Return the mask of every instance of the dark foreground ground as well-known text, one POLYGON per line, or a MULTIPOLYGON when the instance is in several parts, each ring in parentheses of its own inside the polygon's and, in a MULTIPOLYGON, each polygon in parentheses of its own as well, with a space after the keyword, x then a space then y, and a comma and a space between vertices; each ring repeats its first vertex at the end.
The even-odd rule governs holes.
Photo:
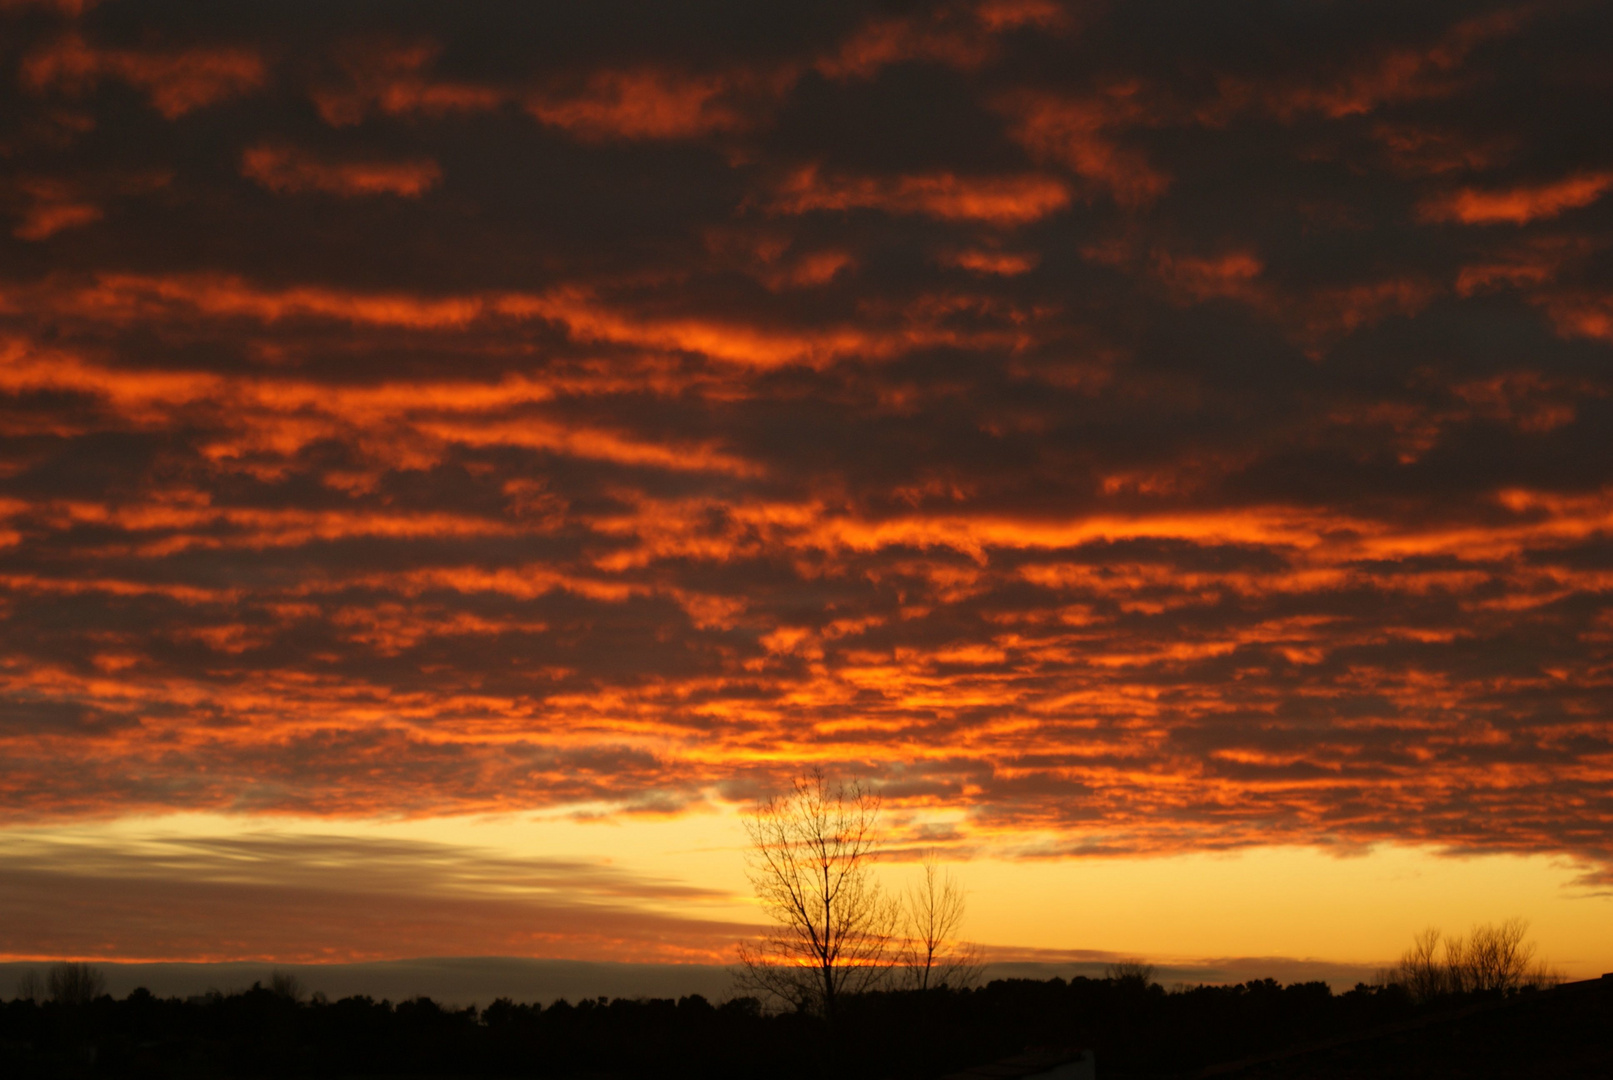
POLYGON ((1250 1080, 1338 1080, 1369 1077, 1396 1080, 1400 1078, 1538 1078, 1544 1080, 1613 1077, 1613 976, 1503 1001, 1475 1002, 1452 1007, 1358 1037, 1308 1049, 1204 1070, 1200 1075, 1250 1080))
POLYGON ((851 1002, 832 1037, 816 1018, 767 1014, 746 998, 715 1006, 702 998, 561 1002, 545 1007, 500 1001, 482 1010, 443 1008, 423 998, 394 1004, 362 998, 302 1003, 259 987, 243 993, 164 1000, 139 992, 73 1007, 19 1000, 0 1005, 0 1077, 428 1077, 637 1078, 927 1080, 1042 1045, 1092 1047, 1102 1080, 1140 1078, 1538 1077, 1613 1077, 1613 979, 1501 997, 1454 999, 1417 1007, 1395 986, 1334 994, 1322 982, 1281 986, 1271 981, 1170 991, 1137 980, 999 980, 974 990, 874 994, 851 1002))

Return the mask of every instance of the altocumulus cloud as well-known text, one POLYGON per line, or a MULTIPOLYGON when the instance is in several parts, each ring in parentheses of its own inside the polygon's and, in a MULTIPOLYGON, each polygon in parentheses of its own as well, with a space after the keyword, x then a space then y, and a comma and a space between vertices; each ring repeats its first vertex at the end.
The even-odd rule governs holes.
POLYGON ((1468 849, 1560 852, 1605 866, 1610 849, 1613 413, 1609 12, 1599 5, 911 4, 463 6, 155 5, 4 5, 0 374, 0 811, 12 823, 183 810, 419 815, 584 804, 655 814, 760 790, 806 758, 873 770, 900 811, 963 807, 954 841, 1036 834, 1035 853, 1404 840, 1468 849))

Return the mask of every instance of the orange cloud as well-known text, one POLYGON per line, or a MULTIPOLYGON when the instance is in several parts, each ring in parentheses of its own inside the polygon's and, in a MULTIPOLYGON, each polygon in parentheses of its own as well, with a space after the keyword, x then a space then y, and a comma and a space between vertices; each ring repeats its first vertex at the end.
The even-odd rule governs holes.
POLYGON ((1069 20, 1069 14, 1061 5, 1051 0, 983 0, 976 10, 976 15, 984 26, 993 33, 1017 29, 1029 26, 1045 29, 1056 29, 1066 25, 1069 20))
POLYGON ((1396 171, 1409 176, 1436 176, 1459 172, 1471 172, 1496 167, 1516 149, 1505 136, 1492 135, 1477 139, 1465 134, 1405 124, 1380 123, 1374 129, 1374 137, 1379 141, 1390 164, 1396 171))
POLYGON ((541 122, 559 127, 587 139, 682 139, 739 129, 747 124, 744 115, 725 99, 733 89, 728 79, 716 76, 691 76, 649 69, 633 71, 608 71, 592 74, 581 94, 551 94, 532 96, 526 103, 527 110, 541 122))
POLYGON ((1493 261, 1465 265, 1459 270, 1455 284, 1457 294, 1465 297, 1504 285, 1521 288, 1544 285, 1555 278, 1563 262, 1562 252, 1535 251, 1515 254, 1493 261))
POLYGON ((824 76, 838 80, 872 78, 885 67, 901 63, 928 62, 964 71, 976 70, 1001 55, 996 35, 1027 28, 1058 32, 1070 23, 1067 11, 1051 0, 984 0, 978 4, 943 3, 917 15, 873 17, 862 24, 828 54, 820 57, 813 66, 824 76))
POLYGON ((1145 122, 1145 114, 1138 100, 1139 88, 1130 84, 1111 87, 1107 93, 1083 99, 1070 99, 1038 94, 1020 94, 1005 98, 1000 107, 1011 119, 1010 135, 1040 160, 1058 162, 1108 194, 1120 205, 1132 207, 1145 205, 1155 200, 1169 187, 1170 177, 1149 164, 1141 153, 1120 146, 1114 139, 1115 130, 1145 122))
POLYGON ((679 471, 720 472, 740 476, 757 476, 759 467, 708 445, 665 445, 647 442, 619 432, 547 423, 529 418, 498 422, 479 418, 450 421, 427 420, 418 424, 420 432, 450 441, 473 446, 514 446, 550 450, 574 457, 679 471))
POLYGON ((430 77, 426 72, 441 50, 431 41, 406 44, 371 42, 348 46, 338 51, 338 61, 347 76, 346 85, 322 85, 310 92, 321 118, 334 127, 357 125, 372 110, 388 115, 419 115, 438 117, 453 113, 485 111, 496 108, 506 100, 507 94, 489 85, 430 77))
POLYGON ((59 294, 55 303, 86 316, 120 321, 157 318, 162 312, 186 309, 211 318, 246 318, 266 322, 298 318, 332 319, 370 325, 431 329, 463 326, 485 314, 489 305, 483 297, 429 298, 405 295, 361 294, 332 289, 301 287, 275 291, 257 289, 237 278, 208 275, 169 277, 118 274, 102 276, 95 284, 59 294))
POLYGON ((956 266, 975 273, 1011 277, 1030 272, 1039 264, 1039 257, 1033 253, 1019 253, 969 249, 944 255, 941 261, 946 265, 956 266))
POLYGON ((1303 308, 1303 325, 1313 340, 1348 334, 1394 315, 1411 316, 1425 308, 1441 291, 1439 287, 1423 279, 1412 277, 1398 277, 1378 281, 1318 289, 1309 296, 1303 308))
POLYGON ((114 78, 146 93, 153 106, 171 121, 197 109, 247 93, 260 87, 267 78, 267 67, 260 55, 250 49, 229 47, 203 48, 166 52, 95 48, 75 34, 69 34, 50 46, 26 56, 21 65, 22 84, 35 93, 57 90, 78 96, 90 92, 101 79, 114 78))
POLYGON ((1263 262, 1250 252, 1232 252, 1216 258, 1202 258, 1159 252, 1155 255, 1156 272, 1171 290, 1195 302, 1223 297, 1265 304, 1269 291, 1259 280, 1264 270, 1263 262))
POLYGON ((815 166, 798 170, 778 190, 771 206, 780 213, 799 214, 817 210, 875 209, 898 214, 920 214, 944 220, 972 220, 1005 227, 1018 226, 1041 219, 1068 206, 1069 190, 1055 178, 1038 175, 974 178, 945 174, 902 176, 890 178, 823 176, 815 166))
POLYGON ((1464 85, 1460 70, 1472 53, 1484 44, 1515 35, 1532 18, 1534 11, 1528 6, 1495 11, 1458 22, 1431 44, 1419 47, 1378 48, 1372 55, 1339 66, 1343 70, 1317 76, 1308 73, 1285 82, 1257 83, 1233 77, 1221 79, 1221 100, 1202 114, 1210 122, 1223 122, 1227 114, 1254 100, 1282 119, 1289 121, 1310 111, 1335 119, 1368 114, 1387 104, 1452 96, 1464 85))
POLYGON ((411 198, 420 196, 441 181, 441 170, 433 160, 422 160, 390 162, 372 161, 326 162, 307 152, 289 146, 265 144, 244 150, 241 160, 241 173, 277 194, 313 191, 346 196, 388 194, 411 198))
POLYGON ((30 198, 32 204, 23 212, 22 219, 12 232, 18 238, 33 241, 43 240, 61 231, 85 226, 100 220, 105 215, 101 207, 83 198, 71 185, 58 181, 35 178, 18 181, 18 188, 30 198))
POLYGON ((1521 225, 1533 221, 1557 217, 1566 210, 1580 208, 1595 203, 1613 184, 1613 172, 1581 173, 1549 184, 1521 186, 1498 191, 1482 191, 1467 187, 1426 201, 1419 206, 1419 219, 1432 222, 1452 221, 1468 224, 1507 223, 1521 225))
POLYGON ((646 315, 602 301, 585 290, 562 286, 544 294, 502 293, 432 297, 404 294, 376 294, 312 287, 271 290, 258 288, 238 278, 204 275, 170 277, 119 274, 103 276, 93 284, 49 291, 40 301, 62 312, 117 323, 151 322, 184 312, 211 319, 245 319, 267 324, 291 320, 325 320, 361 325, 448 333, 476 326, 509 325, 539 320, 561 326, 573 340, 697 354, 718 361, 763 369, 795 364, 821 366, 849 357, 880 359, 940 341, 957 340, 956 335, 923 319, 905 326, 874 330, 848 326, 777 327, 695 315, 673 318, 646 315))
POLYGON ((831 79, 869 79, 885 67, 904 62, 927 61, 967 70, 980 66, 996 53, 994 44, 980 26, 957 18, 955 13, 943 9, 925 17, 872 18, 851 35, 832 53, 817 60, 816 69, 831 79))
MULTIPOLYGON (((48 391, 92 394, 116 406, 128 420, 155 427, 173 422, 179 414, 211 405, 235 416, 235 439, 215 441, 210 450, 215 462, 266 451, 291 456, 313 442, 363 427, 391 429, 388 440, 373 451, 382 457, 395 455, 423 466, 441 458, 449 446, 526 447, 582 459, 679 471, 715 471, 740 476, 759 476, 759 467, 709 442, 657 442, 607 427, 557 420, 532 411, 557 397, 553 388, 525 380, 391 385, 356 388, 327 387, 302 380, 270 377, 227 379, 215 376, 123 372, 87 363, 71 354, 42 353, 15 345, 0 354, 7 364, 0 376, 0 391, 48 391)), ((177 518, 162 518, 162 524, 210 520, 209 511, 190 506, 177 518)))
POLYGON ((1560 292, 1544 292, 1533 297, 1534 302, 1544 308, 1559 333, 1566 337, 1581 337, 1613 342, 1613 294, 1582 290, 1564 290, 1560 292))
POLYGON ((749 230, 715 229, 707 231, 704 238, 706 249, 724 266, 732 266, 775 291, 820 287, 855 269, 858 261, 854 252, 839 248, 820 248, 812 250, 797 250, 793 239, 788 235, 767 230, 755 232, 749 230))
MULTIPOLYGON (((1436 284, 1416 276, 1308 287, 1287 286, 1253 251, 1233 251, 1211 258, 1156 249, 1148 258, 1147 269, 1176 304, 1187 305, 1215 300, 1232 300, 1244 305, 1282 328, 1314 357, 1335 341, 1396 314, 1410 317, 1426 307, 1441 290, 1436 284)), ((1084 253, 1093 261, 1123 268, 1135 268, 1139 254, 1124 247, 1112 249, 1098 247, 1084 253)))
POLYGON ((856 258, 845 251, 823 250, 804 254, 798 258, 761 275, 763 281, 772 289, 812 287, 826 285, 856 265, 856 258))

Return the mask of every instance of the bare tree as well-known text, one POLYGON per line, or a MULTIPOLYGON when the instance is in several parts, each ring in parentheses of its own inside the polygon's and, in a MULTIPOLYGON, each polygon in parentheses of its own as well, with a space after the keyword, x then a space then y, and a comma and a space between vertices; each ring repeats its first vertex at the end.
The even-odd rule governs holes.
POLYGON ((1468 937, 1460 966, 1461 989, 1480 992, 1493 991, 1510 993, 1529 985, 1539 985, 1552 980, 1551 973, 1542 965, 1534 962, 1537 945, 1526 940, 1528 921, 1515 917, 1498 924, 1475 926, 1468 937))
POLYGON ((271 974, 269 990, 275 995, 294 1003, 300 1003, 306 995, 306 989, 301 979, 293 972, 280 969, 275 969, 271 974))
POLYGON ((948 871, 940 867, 932 851, 923 859, 921 880, 904 895, 904 942, 901 965, 909 984, 920 990, 936 987, 965 987, 977 981, 983 967, 977 946, 959 940, 965 909, 965 893, 948 871))
POLYGON ((19 979, 17 990, 17 998, 24 1001, 37 1002, 46 996, 44 981, 41 977, 37 969, 28 969, 19 979))
POLYGON ((1417 1000, 1426 1002, 1451 993, 1490 992, 1511 993, 1523 988, 1549 986, 1561 980, 1550 967, 1535 961, 1536 945, 1526 940, 1528 923, 1519 917, 1499 923, 1475 926, 1466 939, 1459 936, 1444 937, 1439 930, 1430 927, 1417 935, 1392 975, 1417 1000))
POLYGON ((1439 997, 1450 989, 1449 971, 1446 963, 1439 957, 1442 933, 1437 928, 1429 927, 1414 936, 1412 947, 1405 952, 1393 974, 1394 980, 1404 987, 1416 1001, 1427 1001, 1439 997))
POLYGON ((749 989, 799 1009, 819 1013, 833 1026, 841 997, 871 989, 887 976, 894 958, 893 937, 901 919, 898 905, 885 895, 872 872, 878 841, 879 797, 858 783, 831 782, 820 768, 794 780, 792 791, 764 802, 745 822, 751 843, 747 871, 759 899, 776 926, 759 944, 740 946, 740 981, 749 989))
POLYGON ((100 970, 85 963, 56 963, 50 969, 47 982, 50 999, 58 1004, 74 1006, 89 1004, 106 992, 106 981, 100 970))
POLYGON ((1127 987, 1145 990, 1153 984, 1156 972, 1154 966, 1138 959, 1116 961, 1107 965, 1105 971, 1105 980, 1127 987))

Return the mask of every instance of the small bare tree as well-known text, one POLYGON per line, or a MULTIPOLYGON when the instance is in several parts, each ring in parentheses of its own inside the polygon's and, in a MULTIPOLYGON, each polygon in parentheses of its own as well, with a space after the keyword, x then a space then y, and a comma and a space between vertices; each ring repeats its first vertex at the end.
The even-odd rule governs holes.
POLYGON ((1146 990, 1155 982, 1155 967, 1139 959, 1114 961, 1105 967, 1105 979, 1113 983, 1130 988, 1146 990))
POLYGON ((280 969, 275 969, 271 974, 269 990, 279 997, 294 1003, 301 1003, 306 995, 306 989, 301 979, 293 972, 280 969))
POLYGON ((1440 956, 1442 934, 1437 928, 1429 927, 1414 936, 1413 945, 1403 955, 1393 975, 1394 980, 1404 987, 1416 1001, 1427 1001, 1439 997, 1450 989, 1449 969, 1440 956))
POLYGON ((959 939, 965 910, 965 893, 948 871, 940 867, 933 851, 922 862, 922 878, 904 897, 904 942, 901 963, 908 984, 921 991, 934 987, 965 988, 977 981, 983 968, 978 948, 959 939))
POLYGON ((1459 964, 1461 989, 1480 992, 1495 991, 1509 993, 1550 977, 1541 964, 1533 963, 1537 945, 1526 940, 1528 925, 1526 920, 1515 917, 1499 924, 1475 926, 1469 935, 1459 964))
POLYGON ((37 969, 28 969, 19 979, 17 990, 17 999, 36 1003, 46 996, 45 984, 37 969))
POLYGON ((106 992, 106 981, 100 970, 86 963, 57 963, 50 968, 47 981, 50 999, 58 1004, 72 1006, 88 1005, 106 992))
POLYGON ((801 1010, 819 1013, 833 1028, 840 999, 872 988, 888 975, 893 959, 892 939, 899 925, 900 909, 882 890, 872 871, 878 843, 879 796, 857 783, 831 782, 820 768, 795 780, 791 792, 764 802, 745 822, 751 844, 747 871, 759 899, 776 926, 760 943, 740 946, 740 982, 748 989, 801 1010))

